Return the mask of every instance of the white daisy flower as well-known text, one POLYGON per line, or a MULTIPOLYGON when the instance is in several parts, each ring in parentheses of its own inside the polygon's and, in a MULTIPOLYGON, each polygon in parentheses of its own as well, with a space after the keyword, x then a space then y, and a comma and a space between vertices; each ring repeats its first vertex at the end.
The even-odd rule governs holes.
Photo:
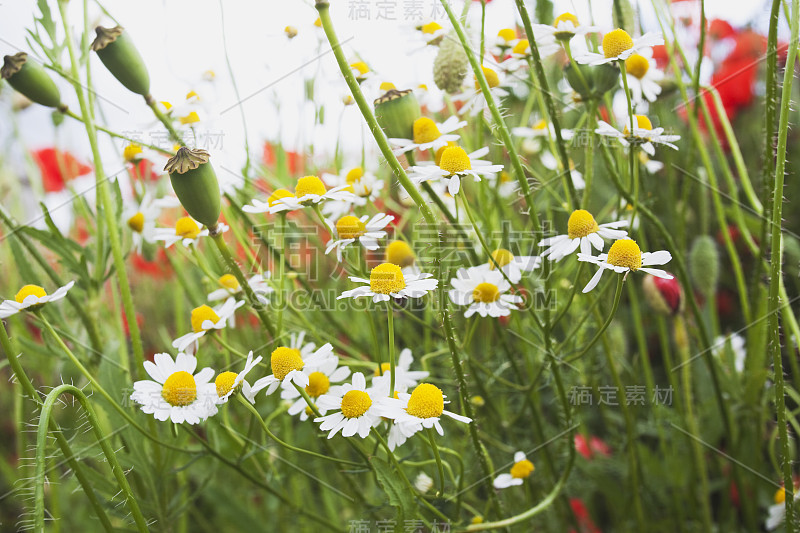
MULTIPOLYGON (((637 53, 633 54, 625 60, 627 83, 632 95, 633 102, 641 103, 643 98, 650 102, 654 102, 662 90, 660 83, 664 77, 664 73, 655 66, 652 57, 653 53, 651 48, 646 48, 637 53)), ((623 81, 620 80, 621 87, 624 87, 623 81)))
POLYGON ((215 384, 209 382, 214 375, 213 369, 206 367, 194 375, 198 360, 192 355, 179 352, 174 361, 168 353, 159 353, 154 356, 154 362, 144 361, 144 368, 152 380, 141 380, 134 383, 134 391, 129 398, 139 404, 143 412, 154 415, 157 420, 162 421, 170 420, 174 423, 196 424, 217 413, 216 401, 218 397, 215 384))
POLYGON ((334 394, 323 394, 317 401, 318 409, 335 410, 337 412, 324 416, 315 418, 314 422, 320 422, 320 430, 329 431, 328 440, 341 430, 344 437, 350 437, 357 434, 362 438, 366 438, 373 427, 377 426, 382 420, 377 411, 377 399, 366 388, 366 380, 362 373, 358 372, 353 374, 352 383, 345 384, 334 394))
POLYGON ((444 406, 447 402, 441 389, 430 383, 423 383, 415 387, 411 394, 398 392, 397 398, 387 397, 379 398, 377 411, 380 415, 394 421, 388 437, 388 447, 392 450, 404 443, 407 439, 423 429, 435 428, 438 434, 443 436, 444 432, 439 419, 444 415, 460 422, 467 423, 473 422, 470 418, 444 410, 444 406))
POLYGON ((601 254, 597 257, 580 253, 577 260, 592 263, 601 267, 582 291, 584 294, 595 288, 606 269, 619 273, 626 273, 639 270, 652 275, 666 279, 673 279, 672 275, 661 269, 647 268, 653 265, 663 265, 671 261, 671 254, 667 251, 660 251, 648 253, 642 253, 636 242, 628 238, 615 241, 607 254, 601 254))
POLYGON ((322 209, 324 216, 337 219, 349 213, 352 206, 363 206, 376 200, 384 186, 384 182, 376 177, 374 173, 365 170, 358 166, 342 171, 339 175, 327 173, 323 173, 322 178, 326 185, 332 187, 345 186, 343 190, 352 192, 354 196, 349 199, 324 202, 322 209))
POLYGON ((424 42, 425 46, 436 46, 440 43, 447 30, 435 21, 431 21, 424 24, 416 26, 417 34, 417 38, 424 42))
MULTIPOLYGON (((182 242, 183 246, 188 247, 196 242, 201 237, 209 236, 209 231, 207 228, 201 229, 200 225, 189 216, 180 218, 177 222, 174 229, 170 228, 155 228, 153 231, 153 241, 164 241, 166 249, 179 241, 182 242)), ((229 227, 223 223, 218 223, 219 232, 225 232, 229 227)))
POLYGON ((342 185, 328 189, 320 178, 316 176, 306 176, 298 179, 295 189, 294 194, 284 189, 280 189, 272 194, 266 203, 254 200, 252 206, 245 206, 245 211, 253 213, 268 211, 272 214, 285 211, 292 211, 327 201, 354 201, 354 193, 348 190, 349 185, 342 185))
MULTIPOLYGON (((453 96, 452 99, 455 102, 465 102, 459 111, 459 113, 475 116, 488 110, 488 104, 475 77, 475 88, 453 96)), ((496 71, 482 65, 482 69, 488 85, 490 94, 491 94, 496 103, 509 94, 507 90, 502 87, 503 81, 496 71)))
MULTIPOLYGON (((412 371, 410 368, 414 360, 411 350, 405 347, 400 353, 396 362, 395 369, 395 391, 404 392, 418 384, 420 380, 426 379, 429 375, 429 371, 412 371)), ((388 396, 390 392, 391 380, 390 372, 391 368, 389 361, 381 364, 379 368, 376 368, 375 375, 372 380, 371 387, 379 396, 388 396)))
POLYGON ((539 267, 541 262, 541 258, 537 256, 516 256, 507 249, 498 248, 491 253, 494 260, 490 260, 487 265, 490 270, 494 270, 498 265, 512 283, 517 283, 521 280, 523 272, 529 272, 539 267))
POLYGON ((650 120, 645 115, 634 115, 635 123, 632 136, 627 125, 622 132, 621 132, 609 124, 603 121, 598 121, 598 127, 595 131, 597 134, 609 137, 617 138, 623 146, 636 145, 641 147, 644 152, 651 156, 655 155, 654 143, 664 145, 676 150, 679 148, 672 143, 680 139, 680 135, 664 135, 664 127, 653 128, 650 120))
POLYGON ((16 294, 13 300, 5 300, 0 303, 0 319, 4 319, 25 310, 34 310, 46 303, 57 301, 64 298, 75 282, 71 281, 57 290, 49 296, 41 286, 31 284, 23 286, 16 294))
POLYGON ((302 370, 315 370, 325 364, 327 360, 334 357, 331 343, 327 343, 318 349, 312 352, 314 345, 310 344, 312 350, 305 350, 305 355, 299 347, 285 346, 280 346, 272 352, 270 359, 272 374, 256 381, 252 388, 253 396, 266 387, 266 395, 270 395, 282 384, 286 387, 292 387, 292 383, 305 388, 309 385, 309 374, 302 370))
POLYGON ((664 44, 664 40, 660 32, 650 32, 634 39, 625 31, 621 29, 616 29, 605 34, 602 40, 602 44, 600 48, 600 53, 596 53, 587 51, 581 54, 575 56, 575 60, 580 64, 598 65, 626 59, 643 49, 658 45, 664 44))
POLYGON ((548 248, 542 252, 541 257, 547 257, 552 261, 558 261, 571 254, 580 247, 581 254, 591 255, 592 245, 599 251, 603 251, 605 244, 603 239, 622 239, 628 236, 626 231, 617 229, 628 225, 627 219, 598 225, 592 214, 580 208, 572 213, 568 221, 568 234, 544 239, 537 244, 541 247, 547 246, 548 248))
POLYGON ((503 489, 523 484, 524 479, 528 478, 533 472, 535 468, 532 462, 527 459, 524 452, 519 451, 514 454, 514 463, 511 468, 509 473, 504 473, 497 476, 493 482, 493 486, 497 489, 503 489))
POLYGON ((538 42, 547 38, 562 40, 569 40, 576 35, 585 35, 588 33, 598 31, 599 27, 588 25, 582 25, 574 14, 567 12, 557 16, 552 25, 538 24, 532 24, 534 36, 538 42))
POLYGON ((145 190, 140 204, 132 203, 126 206, 122 214, 122 219, 126 221, 128 227, 132 232, 133 247, 140 254, 144 242, 152 243, 155 242, 155 237, 156 221, 163 209, 176 207, 180 205, 179 200, 175 197, 168 196, 157 199, 153 198, 153 193, 149 190, 145 190))
POLYGON ((488 316, 493 317, 508 316, 512 309, 518 309, 517 304, 522 303, 523 299, 518 295, 507 294, 511 286, 500 271, 491 269, 486 265, 459 269, 456 278, 451 279, 452 288, 448 293, 451 300, 454 304, 462 306, 469 306, 463 315, 468 318, 477 312, 482 318, 488 316))
POLYGON ((191 323, 193 331, 174 340, 172 344, 175 348, 182 352, 188 350, 192 353, 196 352, 197 344, 197 340, 204 336, 208 330, 219 330, 225 328, 229 319, 233 320, 234 312, 245 304, 244 300, 237 300, 231 297, 219 306, 212 308, 207 305, 202 305, 192 310, 191 315, 191 323))
MULTIPOLYGON (((776 492, 774 496, 775 503, 768 508, 768 516, 765 522, 765 527, 767 531, 772 531, 778 528, 785 520, 786 500, 786 494, 785 487, 780 487, 776 492)), ((800 498, 800 491, 796 490, 794 492, 794 501, 797 502, 800 498)))
POLYGON ((295 198, 293 193, 284 188, 280 188, 273 191, 268 198, 266 202, 257 199, 253 199, 250 205, 244 205, 242 208, 243 211, 249 213, 263 213, 268 212, 272 214, 289 209, 287 204, 278 204, 277 200, 285 198, 290 200, 295 198))
POLYGON ((419 298, 436 289, 439 280, 432 279, 432 274, 422 273, 417 275, 405 276, 400 266, 389 263, 382 263, 371 270, 370 279, 366 279, 355 277, 349 277, 350 281, 366 284, 355 289, 345 291, 336 299, 349 298, 356 298, 364 296, 371 296, 374 302, 388 301, 392 298, 399 300, 406 298, 419 298))
POLYGON ((451 133, 468 125, 466 121, 459 121, 458 117, 452 115, 443 123, 437 123, 427 117, 421 117, 415 120, 413 124, 413 139, 391 138, 389 140, 396 148, 393 152, 396 156, 412 150, 417 149, 421 151, 432 150, 436 150, 460 139, 460 135, 451 133))
MULTIPOLYGON (((239 296, 243 293, 242 289, 235 276, 231 274, 225 274, 218 279, 218 283, 222 288, 215 290, 208 294, 207 298, 210 302, 239 296)), ((265 304, 270 303, 267 295, 273 292, 273 288, 269 285, 268 281, 271 275, 269 271, 264 272, 253 276, 248 280, 248 284, 255 294, 257 298, 261 303, 265 304)))
POLYGON ((494 56, 502 58, 519 40, 515 29, 511 28, 504 28, 499 31, 492 44, 491 52, 494 56))
POLYGON ((378 239, 384 238, 387 234, 384 228, 393 220, 395 216, 378 213, 370 219, 367 214, 360 218, 350 215, 343 216, 334 224, 329 224, 334 232, 326 247, 326 255, 335 249, 338 262, 342 262, 342 252, 348 245, 357 241, 367 250, 378 250, 378 239))
POLYGON ((241 391, 245 398, 251 403, 255 403, 254 394, 249 384, 245 379, 246 376, 263 358, 260 356, 253 360, 253 352, 249 351, 244 368, 239 374, 229 371, 218 373, 214 383, 217 394, 216 403, 221 404, 226 403, 233 393, 237 391, 241 385, 241 391))
MULTIPOLYGON (((341 394, 341 387, 332 383, 340 383, 349 377, 351 372, 347 366, 339 366, 339 357, 333 356, 326 359, 321 365, 314 367, 304 367, 302 371, 308 376, 308 385, 304 388, 307 393, 314 401, 324 394, 334 395, 341 394)), ((288 400, 295 400, 288 410, 288 414, 293 416, 299 414, 303 422, 313 413, 300 393, 290 382, 282 385, 281 398, 288 400)), ((320 414, 324 415, 328 411, 317 405, 320 414)))
POLYGON ((489 162, 479 159, 489 153, 489 148, 485 147, 468 154, 460 146, 448 146, 443 150, 438 164, 413 166, 409 177, 417 183, 430 180, 440 179, 447 183, 448 191, 451 195, 457 194, 460 189, 460 180, 465 176, 471 176, 480 182, 481 176, 492 176, 503 169, 503 165, 493 165, 489 162))

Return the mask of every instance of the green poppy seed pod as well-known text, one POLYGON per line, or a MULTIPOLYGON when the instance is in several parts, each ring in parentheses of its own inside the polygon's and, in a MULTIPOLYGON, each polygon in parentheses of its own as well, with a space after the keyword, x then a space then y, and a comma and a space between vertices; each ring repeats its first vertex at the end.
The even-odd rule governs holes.
POLYGON ((590 66, 568 63, 564 68, 564 74, 571 88, 581 96, 582 100, 587 100, 591 98, 595 87, 593 76, 593 70, 590 66))
POLYGON ((402 90, 391 89, 374 101, 375 115, 378 123, 389 138, 413 139, 413 124, 421 115, 421 108, 412 90, 402 90))
POLYGON ((720 260, 718 250, 715 242, 713 238, 707 235, 701 235, 694 240, 689 255, 689 268, 692 282, 695 288, 707 298, 713 295, 716 289, 719 278, 720 260))
POLYGON ((150 81, 147 69, 140 55, 129 36, 120 25, 110 29, 99 26, 95 30, 97 35, 91 46, 105 66, 118 81, 129 90, 140 95, 148 97, 150 89, 150 81))
POLYGON ((452 34, 445 36, 440 46, 433 65, 434 80, 438 88, 450 94, 456 94, 461 92, 464 80, 469 70, 469 60, 458 39, 452 34))
POLYGON ((619 67, 615 64, 608 63, 592 67, 593 75, 595 95, 599 98, 609 90, 619 87, 620 71, 619 67))
POLYGON ((12 56, 6 55, 4 59, 4 64, 0 71, 0 75, 17 91, 32 101, 47 107, 57 108, 62 107, 60 93, 58 88, 50 77, 41 66, 34 62, 28 61, 26 52, 20 52, 12 56))
POLYGON ((217 224, 221 210, 221 202, 219 186, 215 172, 209 161, 209 154, 206 150, 181 147, 175 155, 167 161, 164 171, 168 172, 172 186, 183 207, 190 216, 210 228, 214 228, 217 224))

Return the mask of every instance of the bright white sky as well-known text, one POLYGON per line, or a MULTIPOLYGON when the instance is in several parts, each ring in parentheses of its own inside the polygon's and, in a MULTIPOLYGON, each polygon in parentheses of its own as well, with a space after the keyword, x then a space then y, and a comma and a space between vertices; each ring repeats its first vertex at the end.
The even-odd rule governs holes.
MULTIPOLYGON (((199 112, 203 121, 197 128, 201 138, 209 141, 215 167, 241 168, 244 158, 244 133, 240 112, 225 61, 223 38, 224 28, 232 69, 242 98, 252 157, 259 159, 264 139, 279 139, 295 150, 313 141, 317 152, 331 152, 338 137, 352 156, 360 158, 360 117, 355 106, 344 109, 340 98, 348 92, 329 53, 316 61, 320 51, 329 50, 320 30, 311 25, 318 15, 309 0, 224 1, 224 20, 220 0, 168 0, 161 1, 105 1, 104 6, 130 33, 149 68, 155 99, 179 103, 190 89, 198 92, 204 103, 199 112), (318 75, 326 82, 318 86, 317 102, 325 102, 328 126, 311 131, 314 110, 303 102, 304 79, 318 75), (283 31, 286 25, 296 26, 300 36, 288 41, 283 31), (217 74, 213 84, 203 80, 203 73, 211 69, 217 74)), ((378 0, 332 0, 331 14, 349 58, 362 57, 379 75, 377 81, 391 81, 401 88, 425 83, 433 88, 431 69, 434 50, 426 50, 408 55, 410 28, 421 21, 403 21, 405 7, 419 3, 426 18, 438 0, 382 0, 396 6, 396 20, 376 20, 378 0), (364 3, 371 11, 371 20, 354 20, 350 15, 350 5, 364 3)), ((81 124, 69 123, 54 137, 47 110, 35 105, 16 117, 22 143, 16 141, 5 118, 0 118, 0 143, 12 159, 26 150, 56 144, 85 157, 89 150, 81 124)), ((118 84, 92 53, 92 70, 105 123, 115 130, 138 133, 146 141, 160 128, 140 98, 118 84)), ((25 28, 32 26, 34 3, 17 0, 0 4, 0 48, 4 54, 28 49, 25 28)), ((767 28, 765 0, 706 0, 707 17, 723 17, 738 27, 750 22, 760 29, 767 28)), ((517 21, 512 0, 495 0, 488 5, 487 36, 517 21)), ((123 167, 119 153, 123 143, 105 140, 102 148, 109 174, 123 167)), ((610 28, 610 0, 591 0, 593 15, 600 28, 610 28)), ((556 12, 572 11, 583 20, 588 16, 589 0, 556 1, 556 12)), ((82 23, 82 2, 73 0, 68 7, 73 24, 82 23)), ((75 111, 79 107, 70 87, 60 83, 65 100, 75 111)), ((113 22, 96 10, 90 25, 113 26, 113 22)), ((9 91, 4 91, 0 106, 0 117, 8 113, 9 91)), ((648 24, 651 7, 649 1, 643 3, 643 20, 648 24)), ((473 15, 479 15, 479 4, 474 4, 473 15)), ((53 12, 57 16, 55 1, 50 0, 53 12)), ((436 18, 445 26, 444 14, 436 18)))

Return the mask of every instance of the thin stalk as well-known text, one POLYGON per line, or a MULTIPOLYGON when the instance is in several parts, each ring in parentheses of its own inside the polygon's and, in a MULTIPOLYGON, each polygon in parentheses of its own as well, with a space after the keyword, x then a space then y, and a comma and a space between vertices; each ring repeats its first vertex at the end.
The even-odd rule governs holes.
POLYGON ((390 397, 394 397, 395 388, 396 372, 395 349, 394 327, 393 322, 393 306, 390 300, 387 304, 387 313, 388 343, 388 349, 390 368, 390 397))
POLYGON ((439 451, 435 438, 434 431, 432 428, 427 428, 426 431, 429 443, 433 452, 438 472, 440 484, 439 489, 439 496, 443 498, 445 491, 445 483, 444 470, 439 451))
POLYGON ((623 284, 625 280, 625 275, 618 275, 618 279, 612 308, 607 318, 600 328, 586 346, 584 346, 578 354, 565 359, 566 362, 570 362, 579 359, 592 348, 601 337, 607 328, 608 328, 616 314, 621 298, 623 284))

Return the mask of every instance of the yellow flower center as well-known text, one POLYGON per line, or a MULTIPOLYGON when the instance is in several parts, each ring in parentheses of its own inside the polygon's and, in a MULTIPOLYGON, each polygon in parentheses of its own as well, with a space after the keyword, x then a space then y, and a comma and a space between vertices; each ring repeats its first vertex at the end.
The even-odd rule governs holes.
POLYGON ((394 89, 396 89, 396 87, 393 83, 389 82, 382 82, 379 87, 380 90, 384 91, 388 91, 394 89))
POLYGON ((544 119, 540 119, 534 126, 533 129, 535 130, 542 131, 546 129, 547 129, 547 123, 544 119))
POLYGON ((379 376, 386 373, 391 371, 391 364, 387 362, 388 363, 383 363, 376 368, 375 371, 375 376, 379 376))
POLYGON ((411 415, 420 418, 427 418, 438 417, 442 415, 444 406, 444 396, 442 391, 434 385, 428 383, 424 383, 417 386, 412 393, 407 406, 406 411, 411 415))
POLYGON ((200 121, 198 113, 193 111, 187 115, 179 118, 180 123, 183 125, 196 123, 200 121))
POLYGON ((434 141, 439 138, 441 134, 435 122, 431 119, 427 117, 422 117, 414 121, 413 126, 413 137, 414 143, 419 144, 428 143, 434 141))
POLYGON ((175 228, 175 235, 184 238, 195 239, 199 236, 200 228, 192 218, 188 217, 182 217, 177 222, 175 228))
POLYGON ((171 103, 167 101, 160 101, 160 102, 164 107, 167 112, 169 112, 172 108, 173 107, 171 103))
POLYGON ((611 265, 629 268, 632 271, 637 271, 642 265, 642 254, 640 249, 635 241, 628 239, 622 239, 614 242, 609 250, 607 261, 611 265))
POLYGON ((592 214, 585 210, 581 209, 573 211, 568 221, 568 237, 571 239, 582 238, 598 231, 599 227, 592 214))
POLYGON ((15 301, 20 304, 24 303, 25 298, 31 295, 33 295, 39 298, 43 297, 47 295, 46 291, 41 287, 37 285, 28 284, 22 287, 15 296, 15 301))
POLYGON ((626 71, 630 74, 638 79, 642 79, 649 70, 649 61, 641 55, 637 54, 633 54, 625 61, 626 71))
POLYGON ((360 61, 349 64, 351 68, 357 70, 361 76, 366 75, 369 71, 369 67, 363 61, 360 61))
POLYGON ((605 58, 613 58, 630 49, 633 47, 633 40, 629 34, 623 29, 616 29, 605 34, 602 40, 602 46, 605 58))
POLYGON ((234 382, 238 375, 237 373, 227 371, 221 373, 216 377, 215 382, 216 390, 219 397, 222 397, 229 393, 232 390, 234 382))
POLYGON ((123 155, 124 159, 128 162, 134 162, 138 155, 142 153, 142 149, 140 145, 132 143, 125 147, 123 151, 123 155))
POLYGON ((191 323, 193 331, 197 333, 206 330, 202 326, 205 321, 209 320, 216 323, 221 319, 214 310, 207 305, 203 305, 192 310, 191 315, 191 323))
POLYGON ((518 54, 522 55, 527 54, 530 47, 529 41, 526 39, 522 39, 513 47, 512 52, 518 54))
POLYGON ((145 218, 142 212, 138 212, 130 217, 127 222, 128 227, 133 231, 137 233, 141 233, 143 231, 145 218))
POLYGON ((394 264, 402 267, 406 267, 412 265, 416 259, 413 250, 405 241, 397 240, 389 244, 386 249, 386 262, 394 264))
POLYGON ((382 263, 371 270, 370 277, 370 288, 374 293, 385 294, 396 293, 406 287, 406 284, 400 266, 390 263, 382 263))
POLYGON ((316 371, 310 374, 309 377, 309 385, 305 386, 305 390, 309 396, 315 398, 327 393, 330 387, 330 380, 324 373, 316 371))
POLYGON ((438 165, 443 170, 447 171, 451 176, 458 173, 471 169, 471 162, 468 155, 463 148, 456 146, 449 146, 443 151, 438 165))
POLYGON ((516 39, 516 31, 511 28, 501 29, 498 33, 498 37, 499 37, 508 43, 516 39))
POLYGON ((274 377, 282 381, 292 370, 301 370, 305 365, 299 350, 292 348, 281 346, 272 352, 271 357, 271 369, 274 377))
POLYGON ((347 184, 352 185, 358 181, 363 177, 364 172, 362 167, 354 167, 347 172, 345 180, 347 184))
POLYGON ((477 285, 473 291, 473 300, 477 302, 486 303, 490 303, 494 302, 499 298, 500 294, 499 288, 495 285, 487 282, 483 282, 477 285))
POLYGON ((535 468, 532 462, 526 459, 518 462, 513 465, 510 471, 510 473, 513 478, 524 479, 529 477, 533 472, 535 468))
POLYGON ((356 217, 351 215, 347 215, 339 219, 336 224, 336 229, 340 238, 345 239, 355 239, 362 236, 366 233, 366 227, 364 223, 356 217))
POLYGON ((774 501, 776 505, 779 505, 784 503, 786 498, 786 492, 785 487, 780 487, 776 492, 774 496, 774 501))
POLYGON ((279 199, 290 197, 294 197, 294 195, 286 189, 282 188, 277 189, 269 196, 267 201, 269 206, 272 207, 279 199))
POLYGON ((327 190, 323 182, 316 176, 307 176, 299 178, 295 188, 295 196, 301 198, 306 195, 310 194, 322 196, 327 192, 327 190))
POLYGON ((163 399, 172 406, 186 406, 194 402, 197 397, 197 393, 196 384, 193 376, 189 373, 185 371, 179 371, 170 375, 163 384, 161 394, 163 399))
POLYGON ((576 27, 580 25, 577 18, 573 13, 566 12, 556 17, 552 26, 557 27, 560 22, 565 22, 569 21, 576 27))
POLYGON ((510 263, 514 258, 514 256, 509 250, 505 249, 497 249, 492 253, 492 257, 494 261, 490 261, 489 265, 491 269, 495 269, 495 263, 501 267, 503 267, 510 263))
MULTIPOLYGON (((633 115, 638 129, 652 130, 652 124, 648 117, 644 115, 633 115)), ((630 131, 627 124, 622 132, 626 135, 630 135, 630 131)))
MULTIPOLYGON (((494 88, 499 86, 500 82, 498 74, 493 70, 487 67, 482 66, 483 73, 489 87, 490 88, 494 88)), ((475 77, 475 88, 480 90, 480 85, 475 77)))
POLYGON ((457 146, 457 143, 453 141, 448 141, 447 145, 437 149, 434 155, 434 161, 437 166, 440 165, 442 155, 447 148, 457 146))
POLYGON ((372 400, 366 392, 358 390, 350 390, 342 397, 341 410, 342 414, 347 418, 356 418, 361 416, 372 406, 372 400))
POLYGON ((237 291, 240 287, 238 280, 231 274, 225 274, 219 278, 218 281, 221 286, 232 291, 237 291))
POLYGON ((438 31, 442 29, 441 25, 434 21, 429 23, 425 24, 420 27, 420 31, 424 34, 428 34, 431 35, 438 31))
POLYGON ((500 182, 503 183, 507 183, 512 181, 512 177, 511 176, 508 172, 504 171, 503 170, 500 174, 500 182))
POLYGON ((318 17, 317 18, 314 22, 314 26, 321 28, 322 26, 321 19, 322 18, 318 17))
POLYGON ((287 26, 283 29, 285 33, 290 39, 296 37, 298 34, 298 29, 292 26, 287 26))

